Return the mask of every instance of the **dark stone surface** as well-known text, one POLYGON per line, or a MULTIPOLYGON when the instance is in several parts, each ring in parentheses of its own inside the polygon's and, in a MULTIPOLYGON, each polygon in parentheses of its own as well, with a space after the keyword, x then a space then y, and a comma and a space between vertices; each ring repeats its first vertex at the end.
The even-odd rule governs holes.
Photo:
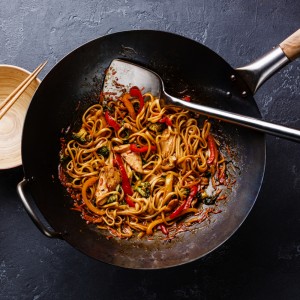
MULTIPOLYGON (((22 178, 22 168, 0 171, 0 299, 196 299, 300 299, 300 148, 299 144, 268 136, 267 143, 267 165, 262 189, 254 208, 239 230, 223 245, 209 255, 192 263, 171 269, 152 271, 141 271, 122 269, 101 263, 82 255, 63 241, 47 239, 35 227, 24 210, 16 192, 16 185, 22 178)), ((134 29, 157 29, 178 33, 196 40, 210 47, 235 67, 248 63, 280 42, 300 26, 300 5, 298 1, 285 0, 247 1, 240 0, 202 1, 191 0, 161 1, 150 0, 146 1, 91 1, 1 0, 0 13, 0 63, 17 65, 32 70, 42 61, 48 59, 49 63, 41 74, 41 80, 57 62, 70 51, 84 43, 99 36, 119 31, 134 29)), ((263 117, 267 120, 300 128, 300 62, 296 61, 271 78, 258 92, 255 97, 263 117)))

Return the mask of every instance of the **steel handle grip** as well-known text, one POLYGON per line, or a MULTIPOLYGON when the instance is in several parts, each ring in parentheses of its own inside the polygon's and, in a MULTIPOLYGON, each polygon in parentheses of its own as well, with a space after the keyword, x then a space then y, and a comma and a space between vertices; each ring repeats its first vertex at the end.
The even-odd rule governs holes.
POLYGON ((252 93, 254 94, 261 85, 269 78, 283 67, 300 56, 300 28, 276 47, 261 57, 249 64, 245 66, 237 68, 236 70, 243 79, 248 86, 252 93))
POLYGON ((20 197, 26 211, 34 223, 41 232, 48 237, 53 238, 62 238, 62 234, 58 232, 49 229, 43 224, 34 211, 30 205, 25 195, 24 189, 28 182, 28 180, 24 178, 21 182, 18 183, 17 187, 17 191, 20 197))

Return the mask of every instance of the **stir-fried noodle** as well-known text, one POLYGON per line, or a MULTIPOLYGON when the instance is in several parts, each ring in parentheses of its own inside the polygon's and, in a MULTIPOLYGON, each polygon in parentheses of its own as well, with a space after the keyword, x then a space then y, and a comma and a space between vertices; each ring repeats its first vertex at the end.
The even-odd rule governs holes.
POLYGON ((196 117, 187 110, 173 106, 162 107, 159 99, 148 93, 143 95, 137 87, 132 87, 130 92, 125 94, 116 101, 107 101, 100 97, 99 103, 88 108, 83 115, 81 128, 68 139, 62 138, 60 174, 60 178, 74 199, 73 209, 80 211, 82 216, 87 222, 96 224, 100 229, 107 229, 113 235, 123 238, 129 238, 134 234, 139 237, 150 235, 159 230, 168 235, 170 228, 174 228, 179 221, 188 224, 202 221, 212 211, 211 206, 220 196, 217 186, 226 184, 225 161, 219 150, 218 143, 210 132, 211 124, 207 119, 200 124, 196 117), (208 194, 208 186, 213 186, 208 194))

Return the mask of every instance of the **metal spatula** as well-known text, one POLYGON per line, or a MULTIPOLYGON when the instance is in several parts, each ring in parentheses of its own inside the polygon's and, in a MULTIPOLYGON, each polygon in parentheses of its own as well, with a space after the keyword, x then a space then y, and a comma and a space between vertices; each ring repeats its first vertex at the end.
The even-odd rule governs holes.
POLYGON ((115 100, 119 97, 132 86, 136 86, 143 89, 143 93, 149 92, 161 99, 164 105, 175 105, 221 120, 256 130, 293 141, 300 142, 300 130, 298 130, 284 126, 264 121, 254 118, 210 107, 179 99, 170 95, 165 91, 163 82, 160 76, 154 72, 148 69, 126 61, 115 59, 111 63, 107 71, 103 87, 103 93, 105 96, 115 100))

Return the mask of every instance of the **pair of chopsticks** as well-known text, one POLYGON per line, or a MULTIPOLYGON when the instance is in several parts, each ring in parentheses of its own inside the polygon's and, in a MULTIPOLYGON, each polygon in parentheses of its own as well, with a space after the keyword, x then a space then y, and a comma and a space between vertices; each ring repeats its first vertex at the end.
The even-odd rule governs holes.
POLYGON ((0 104, 0 120, 16 101, 20 96, 26 89, 37 76, 47 63, 47 61, 45 61, 45 62, 41 64, 22 82, 20 84, 4 101, 0 104))

